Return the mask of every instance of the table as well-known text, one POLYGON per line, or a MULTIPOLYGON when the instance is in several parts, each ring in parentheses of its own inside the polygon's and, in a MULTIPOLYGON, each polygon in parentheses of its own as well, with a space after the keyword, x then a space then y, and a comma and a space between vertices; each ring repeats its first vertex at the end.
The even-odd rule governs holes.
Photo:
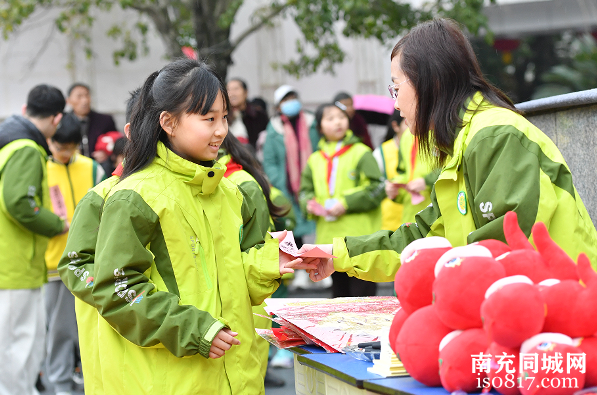
POLYGON ((297 395, 372 395, 376 394, 397 395, 451 395, 441 387, 437 388, 428 387, 409 377, 384 378, 376 374, 368 372, 367 368, 373 366, 374 363, 357 360, 344 354, 336 353, 326 353, 322 348, 314 346, 304 346, 291 349, 294 353, 295 390, 297 395))

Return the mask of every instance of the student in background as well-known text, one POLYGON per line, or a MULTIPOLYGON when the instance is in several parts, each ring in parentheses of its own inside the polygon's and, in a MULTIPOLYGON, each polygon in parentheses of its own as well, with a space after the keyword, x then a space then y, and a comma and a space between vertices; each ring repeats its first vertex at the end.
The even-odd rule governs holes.
MULTIPOLYGON (((75 371, 75 360, 73 356, 78 353, 79 348, 75 312, 74 297, 60 279, 57 269, 58 263, 65 248, 68 234, 64 233, 51 238, 46 251, 45 258, 48 271, 48 282, 44 287, 47 329, 46 340, 46 372, 48 380, 53 386, 57 395, 69 395, 73 388, 73 375, 75 371)), ((52 155, 47 163, 48 184, 54 212, 58 215, 66 215, 67 221, 71 221, 77 204, 89 190, 101 181, 105 174, 102 168, 97 162, 78 153, 81 140, 80 123, 73 114, 65 114, 60 123, 55 135, 47 141, 52 155)))
MULTIPOLYGON (((385 196, 382 176, 370 148, 363 144, 349 129, 349 119, 341 103, 333 104, 323 104, 316 110, 316 125, 322 137, 318 146, 319 150, 312 154, 302 175, 300 197, 301 208, 311 217, 316 219, 316 243, 320 244, 331 243, 334 237, 345 236, 358 236, 371 233, 380 229, 381 223, 380 203, 385 196)), ((375 296, 377 288, 376 284, 349 277, 344 273, 336 273, 332 276, 333 282, 332 289, 333 297, 364 296, 375 296)))
POLYGON ((366 121, 362 115, 356 112, 354 105, 353 99, 351 95, 345 92, 340 92, 334 97, 333 102, 337 101, 343 104, 346 108, 346 113, 348 114, 350 121, 349 127, 353 134, 361 139, 363 143, 373 150, 373 146, 368 129, 368 126, 366 121))
POLYGON ((53 136, 61 119, 65 104, 64 96, 57 88, 47 85, 38 85, 30 91, 22 111, 22 116, 11 116, 0 125, 0 248, 0 349, 2 365, 0 369, 0 395, 14 394, 25 395, 37 394, 35 386, 44 356, 45 330, 45 315, 41 287, 46 281, 46 269, 44 258, 49 238, 68 231, 68 222, 52 212, 47 180, 46 161, 50 153, 46 140, 53 136))
MULTIPOLYGON (((75 308, 77 321, 85 324, 79 325, 78 332, 79 343, 85 346, 80 348, 83 371, 91 372, 85 379, 85 391, 90 394, 100 395, 104 394, 104 385, 101 375, 93 372, 101 372, 98 339, 98 323, 101 318, 97 309, 91 293, 94 281, 95 271, 95 250, 100 220, 104 203, 104 199, 117 182, 122 171, 123 155, 119 155, 113 162, 117 169, 110 178, 103 181, 89 191, 78 203, 74 215, 87 219, 84 221, 74 220, 71 232, 67 240, 65 251, 85 251, 84 256, 81 252, 76 260, 69 262, 68 266, 62 266, 59 270, 63 272, 61 277, 65 285, 75 297, 75 308)), ((131 92, 126 105, 124 135, 130 135, 130 123, 131 115, 138 100, 140 89, 136 89, 131 92)), ((116 142, 114 152, 118 152, 120 145, 124 149, 127 139, 122 138, 116 142)))
MULTIPOLYGON (((400 154, 399 148, 402 135, 406 127, 400 114, 399 111, 394 111, 388 122, 388 130, 384 141, 379 147, 374 150, 373 155, 376 160, 384 178, 388 180, 392 179, 398 176, 400 172, 405 172, 404 158, 400 154)), ((381 230, 395 230, 402 224, 403 208, 402 204, 393 201, 385 197, 381 204, 382 220, 381 230)))

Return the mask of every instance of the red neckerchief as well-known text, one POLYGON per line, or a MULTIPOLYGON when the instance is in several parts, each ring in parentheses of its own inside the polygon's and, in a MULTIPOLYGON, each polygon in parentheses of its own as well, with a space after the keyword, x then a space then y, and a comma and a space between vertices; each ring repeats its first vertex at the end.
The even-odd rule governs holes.
POLYGON ((329 186, 330 180, 332 172, 333 164, 333 158, 338 157, 344 153, 353 146, 351 144, 343 147, 334 153, 333 155, 329 156, 322 150, 319 151, 327 162, 327 182, 329 188, 329 186))
POLYGON ((121 162, 117 167, 112 173, 113 176, 117 176, 119 177, 121 176, 123 172, 123 167, 121 162))
POLYGON ((241 165, 237 163, 231 158, 229 162, 226 164, 226 168, 227 168, 225 172, 224 177, 227 178, 234 173, 243 169, 242 165, 241 165))

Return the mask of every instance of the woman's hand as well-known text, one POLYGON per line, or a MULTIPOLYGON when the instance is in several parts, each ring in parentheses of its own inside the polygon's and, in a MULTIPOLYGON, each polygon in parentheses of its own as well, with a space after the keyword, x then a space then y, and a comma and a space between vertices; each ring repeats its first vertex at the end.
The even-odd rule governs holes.
POLYGON ((425 190, 427 186, 424 178, 417 178, 407 183, 406 188, 409 192, 412 192, 419 193, 425 190))
POLYGON ((215 359, 223 356, 225 352, 229 350, 233 345, 240 345, 240 341, 235 338, 239 333, 233 332, 228 328, 224 328, 219 331, 215 338, 213 339, 212 344, 209 351, 209 358, 215 359))
POLYGON ((385 191, 388 199, 393 200, 395 199, 398 194, 400 187, 396 184, 395 184, 388 180, 386 180, 385 183, 385 191))
POLYGON ((339 217, 345 214, 346 213, 346 209, 343 204, 339 201, 337 201, 331 208, 327 210, 327 214, 334 217, 339 217))

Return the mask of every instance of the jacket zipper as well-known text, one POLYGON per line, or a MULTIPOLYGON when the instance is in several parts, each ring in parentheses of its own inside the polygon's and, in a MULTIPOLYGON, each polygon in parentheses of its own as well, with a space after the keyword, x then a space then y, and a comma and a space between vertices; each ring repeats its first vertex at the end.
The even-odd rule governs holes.
POLYGON ((74 192, 74 191, 70 175, 68 164, 66 165, 65 165, 67 176, 68 179, 71 192, 71 196, 73 205, 73 208, 76 207, 74 192))
POLYGON ((212 284, 209 274, 206 261, 204 249, 198 239, 196 239, 194 253, 195 251, 195 264, 197 267, 196 259, 196 255, 199 254, 203 272, 208 290, 212 290, 213 287, 212 284))

